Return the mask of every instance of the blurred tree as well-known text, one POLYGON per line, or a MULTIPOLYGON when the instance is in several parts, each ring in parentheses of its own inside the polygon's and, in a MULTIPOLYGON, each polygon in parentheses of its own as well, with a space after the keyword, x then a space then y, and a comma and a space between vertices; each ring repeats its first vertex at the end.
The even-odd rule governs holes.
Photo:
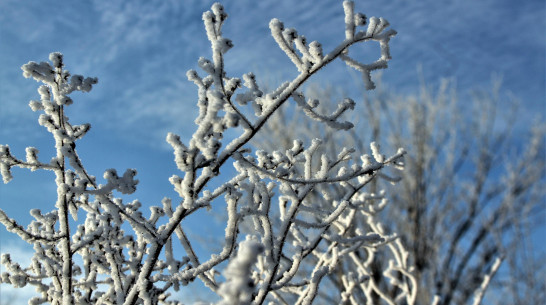
MULTIPOLYGON (((419 96, 399 95, 384 89, 380 84, 374 92, 366 92, 358 111, 354 112, 359 122, 356 127, 344 133, 335 133, 325 126, 302 120, 300 112, 282 109, 267 127, 272 140, 285 136, 284 146, 290 145, 290 138, 310 139, 312 133, 322 133, 325 140, 324 152, 332 156, 338 146, 355 147, 357 151, 364 152, 369 141, 380 143, 385 150, 403 146, 408 152, 400 186, 389 192, 389 185, 376 179, 373 183, 375 189, 386 189, 385 196, 391 201, 382 217, 386 232, 397 232, 409 253, 409 260, 419 284, 418 304, 468 304, 491 269, 497 258, 504 258, 503 267, 492 283, 503 296, 497 300, 498 304, 546 304, 546 283, 543 278, 544 254, 534 251, 531 240, 543 224, 546 197, 545 174, 544 125, 520 121, 515 100, 500 95, 500 82, 495 82, 491 91, 475 90, 469 99, 462 99, 458 96, 453 82, 443 81, 436 91, 423 85, 419 96)), ((307 89, 307 97, 323 101, 319 107, 327 108, 340 93, 333 88, 322 88, 313 85, 307 89)), ((343 290, 342 276, 357 267, 354 262, 345 261, 336 272, 328 275, 330 289, 343 290)), ((390 258, 379 251, 373 258, 374 271, 383 270, 390 258)), ((261 138, 253 143, 263 149, 283 149, 266 138, 261 138)), ((380 287, 389 282, 380 271, 371 275, 380 287)), ((353 253, 364 260, 370 256, 362 249, 353 253)), ((329 303, 332 292, 320 295, 329 303)), ((317 199, 322 195, 315 192, 317 199)))

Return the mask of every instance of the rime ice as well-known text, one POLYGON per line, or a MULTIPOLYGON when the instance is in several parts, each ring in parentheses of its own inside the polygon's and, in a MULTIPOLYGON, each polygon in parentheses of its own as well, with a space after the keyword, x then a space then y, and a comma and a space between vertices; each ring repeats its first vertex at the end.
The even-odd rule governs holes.
MULTIPOLYGON (((386 19, 371 17, 366 31, 356 31, 367 24, 364 14, 354 13, 354 3, 344 1, 345 35, 333 50, 326 51, 318 41, 307 42, 305 36, 274 18, 270 23, 271 34, 300 74, 267 93, 260 88, 253 73, 233 78, 224 69, 224 57, 235 44, 222 34, 222 27, 228 16, 217 2, 202 17, 212 52, 212 58, 198 58, 199 71, 189 70, 186 77, 197 86, 199 115, 195 120, 197 127, 191 139, 185 140, 170 132, 165 140, 173 147, 175 165, 180 171, 169 179, 180 199, 167 198, 145 211, 138 200, 127 202, 119 195, 132 194, 137 190, 136 170, 128 169, 120 177, 116 169, 107 169, 100 180, 87 171, 76 145, 90 129, 90 124, 73 125, 65 115, 65 108, 76 102, 69 95, 75 91, 89 92, 97 82, 96 78, 72 75, 65 69, 62 53, 50 53, 49 62, 29 62, 22 67, 23 76, 43 83, 38 90, 40 101, 30 101, 31 110, 41 112, 39 123, 50 132, 55 141, 56 154, 46 163, 36 148, 28 147, 24 161, 12 155, 7 144, 0 147, 1 171, 5 184, 12 179, 11 167, 53 171, 57 188, 57 202, 41 209, 50 211, 32 210, 33 222, 26 229, 0 210, 0 221, 8 230, 34 246, 35 254, 31 268, 22 268, 8 256, 1 257, 7 271, 1 281, 19 287, 32 284, 40 294, 29 303, 79 304, 176 304, 170 293, 198 279, 222 298, 220 304, 260 304, 279 301, 297 304, 311 304, 316 297, 322 280, 336 271, 336 266, 344 260, 353 260, 354 249, 367 248, 372 256, 374 248, 394 243, 397 237, 383 233, 374 208, 386 203, 383 197, 368 195, 365 191, 367 184, 385 168, 395 165, 404 154, 402 150, 387 158, 380 154, 379 146, 371 145, 375 162, 363 157, 363 167, 351 164, 354 148, 340 148, 337 158, 329 159, 321 151, 322 140, 318 137, 308 147, 295 138, 292 149, 253 152, 248 143, 255 137, 268 137, 261 129, 279 108, 288 102, 295 102, 308 117, 337 130, 352 129, 353 123, 341 120, 343 114, 354 109, 355 103, 350 98, 343 99, 332 114, 318 112, 319 100, 308 99, 299 89, 311 76, 337 58, 363 73, 369 88, 374 87, 369 74, 374 70, 386 68, 389 59, 388 42, 397 32, 388 29, 386 19), (218 204, 225 206, 227 220, 220 251, 207 258, 197 256, 194 245, 186 233, 183 220, 200 210, 218 204), (362 64, 348 55, 353 45, 370 42, 380 43, 381 49, 378 61, 362 64), (237 172, 231 178, 219 175, 233 161, 237 172), (366 226, 355 230, 357 213, 365 216, 366 226), (173 253, 173 243, 180 243, 185 253, 173 253), (253 234, 245 234, 243 224, 253 224, 253 234), (308 261, 316 262, 309 271, 300 267, 308 261), (228 130, 239 135, 228 140, 223 136, 228 130), (212 189, 212 180, 222 182, 212 189), (342 193, 333 193, 333 185, 342 193)), ((349 300, 351 293, 377 293, 366 281, 372 273, 370 264, 362 264, 341 283, 347 289, 342 299, 349 300)), ((397 299, 410 303, 417 290, 408 271, 397 283, 397 299)), ((402 244, 395 244, 393 250, 400 258, 384 271, 408 269, 402 244)))

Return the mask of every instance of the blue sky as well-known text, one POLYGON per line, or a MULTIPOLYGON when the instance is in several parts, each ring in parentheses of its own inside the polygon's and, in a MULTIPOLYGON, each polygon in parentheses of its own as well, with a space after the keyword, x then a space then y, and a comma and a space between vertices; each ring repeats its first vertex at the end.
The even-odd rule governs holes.
MULTIPOLYGON (((193 120, 197 112, 195 86, 186 80, 185 74, 188 69, 197 69, 197 57, 210 55, 201 19, 202 12, 210 8, 213 1, 183 0, 124 1, 118 0, 99 1, 1 0, 0 6, 0 144, 9 144, 16 156, 24 156, 25 146, 39 147, 43 158, 50 159, 53 140, 37 122, 38 114, 30 111, 27 101, 38 98, 36 81, 23 78, 20 66, 30 61, 46 61, 50 52, 58 51, 64 53, 66 66, 72 73, 99 77, 99 82, 90 93, 73 95, 75 103, 67 113, 73 123, 91 122, 92 130, 78 145, 79 152, 91 173, 100 177, 105 169, 115 168, 121 173, 127 168, 138 168, 140 184, 135 196, 144 202, 157 204, 165 196, 176 197, 167 179, 176 172, 171 151, 164 140, 167 132, 172 131, 187 139, 195 129, 193 120)), ((546 115, 545 96, 546 9, 544 0, 465 0, 373 1, 356 1, 356 9, 370 16, 384 16, 398 32, 391 45, 393 59, 383 74, 383 81, 398 92, 417 92, 419 85, 417 69, 421 66, 425 80, 433 86, 442 78, 455 78, 461 92, 490 86, 492 75, 503 76, 503 89, 521 100, 521 122, 530 122, 538 114, 546 115)), ((260 83, 272 86, 296 74, 296 70, 270 37, 268 25, 270 19, 279 18, 288 27, 294 27, 310 40, 319 40, 327 51, 344 38, 343 9, 339 0, 292 1, 284 0, 240 0, 223 2, 229 16, 223 34, 234 41, 235 47, 227 53, 226 68, 231 77, 254 71, 260 83)), ((29 222, 28 209, 41 205, 44 210, 54 204, 55 190, 50 173, 28 173, 24 171, 14 171, 14 179, 9 185, 0 185, 0 207, 13 216, 29 222)), ((357 99, 359 90, 352 88, 354 74, 341 65, 332 65, 312 81, 342 86, 357 99)), ((2 228, 0 234, 2 252, 13 245, 12 236, 2 228)))

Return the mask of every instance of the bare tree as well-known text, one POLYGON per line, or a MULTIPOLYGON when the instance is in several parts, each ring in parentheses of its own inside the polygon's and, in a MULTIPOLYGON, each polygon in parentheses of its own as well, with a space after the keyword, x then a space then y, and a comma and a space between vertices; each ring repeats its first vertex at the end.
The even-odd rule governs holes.
MULTIPOLYGON (((546 302, 544 278, 540 276, 542 269, 539 259, 529 252, 529 238, 541 224, 546 202, 545 173, 544 126, 540 124, 517 124, 516 103, 501 96, 499 82, 495 83, 491 91, 475 91, 470 99, 460 100, 452 83, 444 81, 436 92, 424 85, 419 96, 399 96, 380 88, 365 95, 360 110, 354 113, 361 122, 356 127, 342 134, 312 122, 302 127, 301 114, 290 110, 279 112, 267 129, 276 139, 291 131, 295 137, 304 139, 317 132, 323 133, 325 141, 324 153, 331 156, 337 147, 349 145, 363 152, 366 148, 363 143, 370 141, 381 143, 383 148, 402 147, 408 149, 400 188, 393 191, 378 180, 370 188, 386 189, 385 197, 390 201, 382 222, 386 232, 397 232, 409 253, 409 263, 415 267, 414 273, 420 288, 416 304, 465 304, 483 297, 483 285, 498 268, 498 258, 506 261, 504 271, 493 284, 504 294, 498 304, 538 304, 546 302), (517 134, 512 136, 517 125, 517 134)), ((380 272, 388 263, 388 256, 382 256, 380 251, 375 254, 372 267, 377 272, 372 275, 378 286, 385 285, 389 280, 380 272)), ((341 276, 358 266, 350 262, 329 275, 330 290, 342 289, 341 276)), ((309 97, 334 98, 341 93, 331 88, 323 89, 312 85, 307 91, 309 97)), ((267 139, 256 139, 256 146, 266 149, 274 144, 267 139)), ((355 256, 368 257, 364 250, 354 251, 355 256)), ((326 111, 330 103, 323 103, 326 111)))
POLYGON ((171 294, 197 279, 220 297, 220 304, 263 304, 267 301, 282 304, 312 304, 322 290, 318 288, 325 278, 337 273, 339 265, 356 266, 349 272, 341 274, 338 291, 327 292, 326 296, 355 304, 362 298, 382 299, 389 303, 412 304, 416 297, 417 286, 408 261, 408 254, 395 234, 385 231, 379 213, 386 203, 386 195, 380 192, 370 193, 366 189, 378 177, 389 179, 384 169, 388 167, 402 168, 400 161, 406 151, 397 148, 388 158, 383 155, 376 144, 371 144, 372 157, 363 153, 355 163, 354 149, 340 147, 334 155, 321 154, 322 141, 320 134, 307 145, 296 139, 284 150, 257 151, 253 156, 249 141, 259 137, 271 138, 264 126, 279 109, 290 100, 301 106, 306 115, 338 130, 350 129, 353 123, 340 121, 340 116, 354 107, 353 100, 344 99, 332 115, 317 112, 315 101, 308 101, 299 89, 318 71, 338 58, 364 75, 367 89, 373 88, 370 71, 386 68, 390 56, 388 42, 396 33, 383 18, 369 18, 354 12, 352 1, 344 1, 345 36, 331 52, 325 54, 317 41, 307 43, 304 37, 275 19, 270 22, 272 36, 298 70, 298 75, 270 92, 262 92, 251 72, 241 78, 229 77, 224 68, 224 55, 234 44, 220 32, 227 15, 218 3, 202 16, 212 51, 212 60, 201 57, 198 62, 206 77, 192 70, 187 73, 188 79, 197 85, 199 114, 196 120, 197 128, 191 139, 182 139, 174 133, 167 134, 167 140, 174 150, 175 163, 182 174, 171 176, 170 181, 181 198, 177 201, 167 197, 158 205, 149 205, 150 213, 143 212, 140 201, 125 202, 121 195, 136 192, 136 170, 128 169, 120 176, 115 169, 106 169, 102 182, 85 169, 83 157, 77 152, 77 144, 91 128, 89 124, 73 125, 67 117, 73 91, 89 92, 97 83, 97 79, 70 74, 65 68, 62 53, 50 53, 49 62, 30 62, 22 67, 24 76, 44 83, 39 87, 40 101, 30 101, 31 110, 42 112, 38 122, 51 133, 55 141, 55 154, 48 162, 38 155, 38 148, 28 147, 25 158, 16 157, 5 144, 0 147, 1 173, 6 184, 11 180, 13 167, 52 171, 55 176, 57 198, 50 211, 30 210, 34 220, 26 227, 0 210, 0 222, 11 232, 33 246, 35 253, 30 266, 22 267, 7 253, 1 256, 7 271, 1 275, 1 281, 17 287, 34 286, 39 294, 29 300, 29 304, 180 304, 171 294), (228 216, 220 251, 209 258, 198 257, 182 221, 213 205, 223 205, 228 216), (371 63, 361 63, 350 57, 349 50, 354 44, 378 42, 382 50, 378 59, 371 63), (382 248, 393 257, 381 272, 392 280, 387 294, 375 283, 374 254, 382 248), (243 236, 240 229, 243 221, 254 224, 253 231, 243 236), (238 173, 230 177, 220 174, 226 167, 234 165, 238 173), (223 137, 227 129, 239 134, 233 138, 223 137), (185 250, 182 254, 173 250, 175 241, 185 250))

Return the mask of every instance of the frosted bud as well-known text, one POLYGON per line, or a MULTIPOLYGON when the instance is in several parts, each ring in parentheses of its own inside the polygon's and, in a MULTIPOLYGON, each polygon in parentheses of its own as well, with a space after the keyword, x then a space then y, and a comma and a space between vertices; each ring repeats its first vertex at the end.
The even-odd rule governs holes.
POLYGON ((304 50, 305 49, 307 44, 307 40, 305 36, 301 35, 296 38, 296 44, 299 45, 302 50, 304 50))
POLYGON ((40 275, 41 273, 41 265, 39 261, 35 259, 32 262, 32 267, 33 271, 36 275, 40 275))
POLYGON ((320 103, 318 99, 311 99, 307 101, 307 105, 312 108, 316 108, 320 103))
POLYGON ((29 106, 33 111, 37 111, 45 109, 44 108, 42 104, 43 103, 41 103, 37 101, 31 101, 29 102, 29 106))
POLYGON ((349 109, 354 110, 354 108, 356 104, 351 98, 345 98, 342 103, 342 105, 345 109, 349 109))
POLYGON ((362 13, 358 13, 354 15, 354 22, 356 26, 363 26, 365 25, 367 21, 367 17, 363 14, 362 13))
POLYGON ((362 168, 367 168, 365 167, 369 166, 373 164, 371 157, 367 154, 365 154, 361 156, 362 166, 362 168))
POLYGON ((215 41, 220 33, 217 33, 217 31, 215 25, 218 20, 215 19, 217 19, 211 11, 206 11, 205 13, 204 11, 202 18, 204 22, 206 32, 208 40, 212 42, 215 41))
POLYGON ((185 149, 185 147, 182 143, 179 135, 170 132, 167 134, 166 141, 175 149, 185 149))
POLYGON ((227 91, 231 93, 230 94, 234 91, 235 91, 236 88, 240 87, 241 81, 239 78, 230 78, 230 79, 226 81, 226 85, 225 86, 227 91))
POLYGON ((63 95, 63 96, 58 97, 56 101, 58 105, 70 105, 74 102, 73 101, 70 97, 66 96, 63 95))
POLYGON ((379 24, 375 32, 376 33, 378 34, 382 32, 385 28, 389 26, 390 24, 385 18, 381 17, 379 19, 379 24))
POLYGON ((203 85, 207 88, 211 86, 214 81, 213 77, 210 75, 207 76, 202 79, 203 85))
POLYGON ((303 105, 305 102, 305 96, 302 94, 304 93, 298 92, 297 91, 292 94, 292 98, 300 105, 303 105))
POLYGON ((44 108, 44 112, 48 114, 48 115, 53 113, 51 112, 55 112, 58 107, 53 103, 49 100, 42 100, 42 107, 44 108))
POLYGON ((60 74, 62 79, 65 81, 68 81, 68 78, 70 75, 69 71, 63 70, 60 74))
POLYGON ((354 3, 355 2, 346 0, 347 1, 343 1, 344 14, 345 13, 347 15, 352 15, 352 13, 354 9, 354 3))
POLYGON ((284 28, 284 26, 282 22, 279 19, 275 18, 270 21, 269 26, 273 35, 276 36, 276 35, 280 35, 284 28))
POLYGON ((54 64, 52 65, 56 68, 62 68, 63 64, 63 54, 62 54, 58 52, 57 52, 50 53, 49 58, 49 60, 54 64))
POLYGON ((174 187, 177 192, 182 196, 181 189, 181 184, 182 180, 179 176, 175 175, 174 175, 170 177, 169 180, 174 187))
POLYGON ((219 50, 222 54, 225 53, 234 46, 231 40, 226 38, 222 38, 222 39, 216 41, 215 43, 215 47, 219 49, 219 50))
POLYGON ((162 201, 162 206, 165 213, 167 213, 168 216, 172 216, 170 215, 172 212, 172 200, 170 198, 165 197, 162 201))
POLYGON ((92 89, 92 85, 97 84, 98 82, 98 78, 94 77, 94 78, 87 77, 89 78, 86 78, 78 89, 79 90, 83 92, 88 92, 92 89))
POLYGON ((114 169, 109 169, 105 171, 103 175, 103 178, 107 180, 113 180, 118 178, 117 171, 114 169))
POLYGON ((292 45, 293 41, 297 38, 297 31, 293 28, 288 28, 283 31, 283 36, 289 45, 292 45))
POLYGON ((49 87, 45 85, 41 85, 38 89, 38 93, 40 94, 41 100, 50 100, 50 91, 49 87))
POLYGON ((310 71, 313 65, 313 63, 308 59, 310 58, 306 57, 305 58, 303 62, 303 64, 300 70, 301 71, 310 71))
POLYGON ((244 85, 248 88, 253 88, 256 86, 255 75, 251 72, 250 72, 243 75, 244 85))
POLYGON ((186 74, 188 80, 189 80, 193 82, 198 85, 201 84, 201 79, 198 74, 195 70, 191 69, 192 70, 188 70, 186 74))
POLYGON ((346 39, 352 39, 354 35, 354 26, 355 28, 354 19, 354 3, 351 1, 344 1, 343 4, 345 19, 345 33, 346 39))
POLYGON ((314 138, 312 141, 311 146, 310 145, 309 150, 314 152, 314 150, 316 150, 322 143, 322 139, 318 138, 314 138))
POLYGON ((298 153, 302 151, 303 149, 303 142, 301 140, 297 139, 293 141, 293 145, 291 149, 290 150, 294 153, 298 153))
POLYGON ((54 72, 52 68, 49 64, 45 62, 41 62, 40 64, 31 61, 20 68, 23 70, 23 75, 26 79, 31 77, 38 81, 51 82, 54 78, 54 72))
POLYGON ((226 20, 228 16, 226 12, 225 14, 224 8, 221 4, 217 2, 216 4, 215 2, 211 8, 214 14, 219 20, 216 20, 222 22, 226 20))
POLYGON ((81 86, 84 80, 83 76, 79 75, 75 75, 71 77, 70 83, 74 86, 76 87, 81 86))
POLYGON ((314 41, 310 43, 309 48, 310 53, 314 58, 315 60, 320 61, 321 61, 323 56, 322 47, 320 43, 316 41, 314 41))
POLYGON ((7 183, 13 179, 10 168, 7 164, 2 162, 1 164, 0 162, 0 172, 3 178, 3 182, 6 184, 7 183))
POLYGON ((379 18, 375 17, 371 17, 369 21, 369 23, 366 34, 368 36, 373 36, 374 33, 375 35, 376 29, 377 27, 379 22, 379 18))
POLYGON ((347 174, 347 168, 342 166, 342 167, 339 168, 338 172, 337 176, 338 174, 338 177, 342 177, 347 174))
POLYGON ((137 185, 139 181, 134 179, 137 173, 138 172, 134 169, 127 169, 122 177, 118 181, 118 185, 116 189, 122 193, 123 194, 131 194, 136 191, 136 185, 137 185))
POLYGON ((37 149, 33 147, 27 147, 26 150, 26 161, 29 163, 37 163, 37 153, 39 152, 38 149, 37 149))
POLYGON ((276 150, 272 152, 272 154, 274 162, 279 163, 280 163, 284 161, 284 157, 282 153, 279 151, 276 150))
POLYGON ((266 152, 262 150, 257 150, 256 153, 258 161, 258 166, 261 167, 267 167, 269 166, 271 162, 270 158, 266 152))
POLYGON ((321 164, 318 176, 322 178, 322 177, 326 177, 328 172, 330 163, 327 156, 323 154, 322 156, 321 154, 321 164))
POLYGON ((380 150, 380 145, 375 142, 373 142, 370 144, 373 156, 376 161, 380 163, 383 163, 385 157, 380 153, 379 148, 380 150))
POLYGON ((254 291, 255 283, 252 277, 252 266, 256 263, 259 254, 263 252, 265 248, 258 240, 256 237, 247 236, 246 240, 240 243, 236 256, 232 259, 226 268, 223 272, 226 281, 219 288, 218 293, 223 299, 219 304, 223 305, 232 304, 250 304, 254 291))
POLYGON ((75 126, 73 136, 77 138, 80 138, 84 136, 91 127, 91 125, 86 123, 81 125, 75 126))
POLYGON ((9 253, 2 253, 0 263, 4 265, 10 264, 11 262, 11 258, 9 253))
POLYGON ((8 145, 0 145, 0 156, 9 156, 11 155, 10 150, 8 145))
POLYGON ((201 69, 210 74, 214 74, 214 67, 211 61, 203 57, 200 57, 198 61, 198 64, 201 69))
POLYGON ((205 24, 205 27, 207 27, 207 31, 208 31, 208 27, 212 27, 212 25, 214 22, 215 21, 214 14, 209 11, 207 11, 203 13, 202 18, 205 24))
POLYGON ((362 169, 361 166, 355 163, 354 162, 351 166, 352 171, 356 172, 361 170, 362 169))

